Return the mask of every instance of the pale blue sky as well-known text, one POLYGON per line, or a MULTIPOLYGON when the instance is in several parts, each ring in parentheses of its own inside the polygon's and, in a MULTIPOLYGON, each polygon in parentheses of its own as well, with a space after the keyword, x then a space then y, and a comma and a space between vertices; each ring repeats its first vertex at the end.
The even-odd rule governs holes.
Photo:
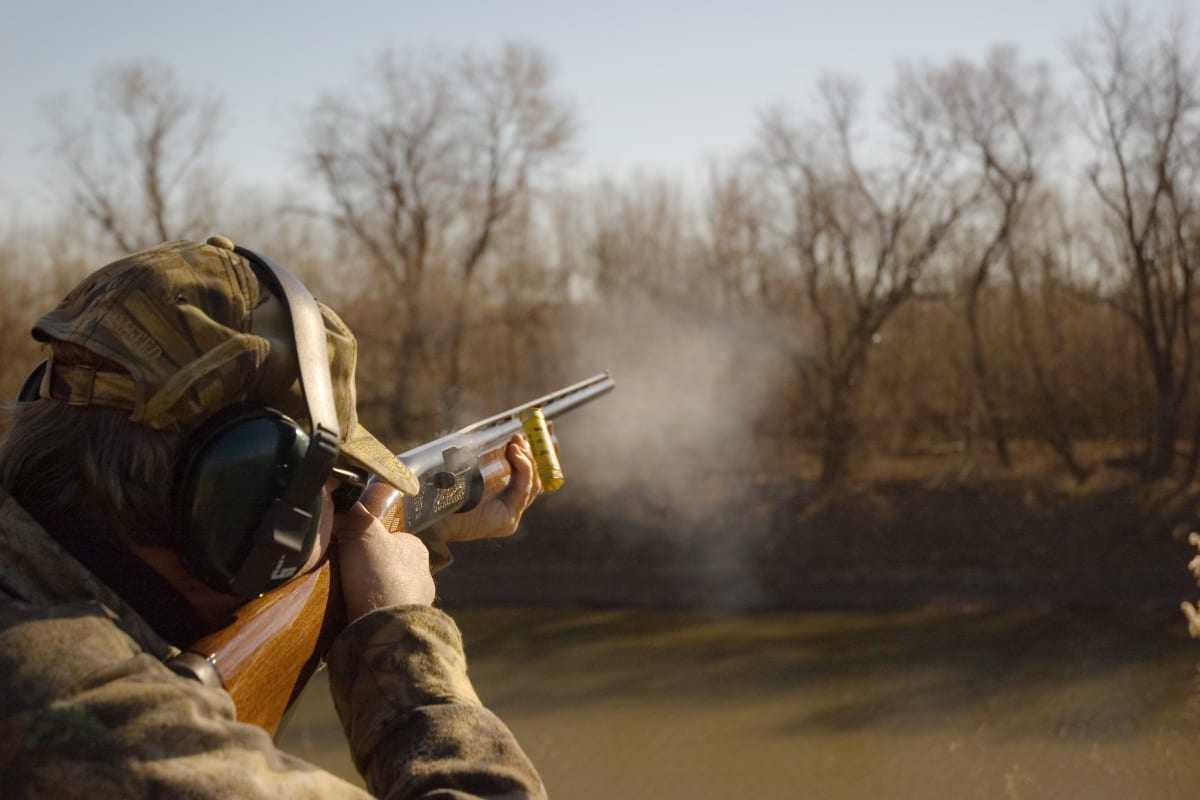
MULTIPOLYGON (((729 155, 750 142, 757 112, 775 102, 804 103, 821 72, 832 70, 856 75, 874 89, 885 86, 898 61, 942 62, 956 55, 980 59, 992 44, 1016 44, 1024 56, 1062 63, 1064 43, 1089 27, 1100 4, 1097 0, 829 0, 819 3, 757 0, 669 2, 449 2, 394 0, 187 2, 164 0, 0 0, 0 109, 0 204, 7 208, 34 205, 50 173, 36 146, 47 129, 38 108, 43 100, 59 93, 83 100, 99 67, 116 61, 147 58, 169 63, 183 85, 223 96, 229 127, 220 149, 222 160, 234 166, 239 182, 272 184, 293 173, 297 115, 324 91, 344 86, 360 75, 371 55, 386 47, 456 51, 469 47, 494 47, 510 38, 540 46, 556 69, 558 89, 573 102, 580 121, 580 174, 625 173, 637 166, 696 174, 708 157, 729 155)), ((1172 0, 1144 0, 1139 6, 1166 13, 1180 5, 1172 0)))

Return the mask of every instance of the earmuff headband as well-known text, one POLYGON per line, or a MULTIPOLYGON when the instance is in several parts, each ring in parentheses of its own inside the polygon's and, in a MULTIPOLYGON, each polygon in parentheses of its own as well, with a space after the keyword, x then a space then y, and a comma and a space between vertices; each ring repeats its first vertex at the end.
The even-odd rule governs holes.
POLYGON ((234 251, 248 259, 264 277, 270 280, 287 308, 292 327, 300 380, 311 426, 308 448, 296 468, 283 495, 276 500, 255 533, 253 547, 228 588, 233 594, 253 596, 296 571, 307 552, 305 541, 316 523, 309 510, 335 465, 340 449, 340 432, 329 369, 329 357, 323 318, 314 298, 305 286, 280 264, 245 248, 236 247, 234 251))

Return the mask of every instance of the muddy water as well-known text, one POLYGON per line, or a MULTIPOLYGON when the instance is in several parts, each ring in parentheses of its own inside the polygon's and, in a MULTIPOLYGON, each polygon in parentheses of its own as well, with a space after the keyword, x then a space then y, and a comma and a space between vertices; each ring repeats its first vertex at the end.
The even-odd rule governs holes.
MULTIPOLYGON (((1181 618, 1171 612, 970 614, 935 611, 882 614, 814 614, 719 618, 626 611, 480 610, 458 612, 478 693, 510 724, 541 770, 553 797, 569 800, 749 798, 1006 798, 1200 798, 1200 643, 1187 640, 1181 618)), ((353 776, 323 683, 308 690, 280 737, 282 747, 327 767, 353 776)))

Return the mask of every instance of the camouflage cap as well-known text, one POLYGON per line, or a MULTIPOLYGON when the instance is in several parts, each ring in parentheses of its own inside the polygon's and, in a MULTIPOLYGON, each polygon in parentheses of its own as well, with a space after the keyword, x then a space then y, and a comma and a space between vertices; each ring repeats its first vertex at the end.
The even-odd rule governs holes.
MULTIPOLYGON (((290 323, 278 298, 260 282, 248 260, 237 253, 228 239, 217 236, 205 243, 169 242, 119 260, 90 275, 34 326, 33 336, 44 343, 70 342, 120 365, 122 372, 55 362, 52 352, 40 394, 78 405, 93 405, 130 410, 130 419, 153 429, 189 433, 221 409, 244 401, 271 406, 307 425, 307 411, 298 383, 290 323)), ((319 303, 325 325, 334 397, 342 436, 341 456, 349 464, 365 469, 408 495, 419 489, 415 475, 383 444, 357 423, 355 382, 357 341, 341 319, 329 308, 319 303)))

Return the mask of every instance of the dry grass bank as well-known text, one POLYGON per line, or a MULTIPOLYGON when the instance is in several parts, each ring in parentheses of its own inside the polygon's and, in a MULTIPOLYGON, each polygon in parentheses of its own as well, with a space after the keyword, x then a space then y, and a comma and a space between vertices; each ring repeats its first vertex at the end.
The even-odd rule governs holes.
POLYGON ((1194 490, 1167 484, 1144 484, 1129 467, 1128 449, 1100 443, 1081 447, 1080 458, 1094 467, 1085 482, 1075 482, 1042 447, 1030 444, 1016 446, 1017 464, 1011 472, 948 447, 858 464, 855 478, 832 494, 821 494, 812 482, 817 463, 803 448, 762 450, 758 470, 725 472, 693 458, 686 493, 664 484, 645 493, 646 476, 634 474, 599 496, 588 496, 588 475, 577 475, 572 488, 540 502, 515 540, 460 547, 454 567, 439 579, 446 604, 500 603, 698 608, 722 611, 830 608, 892 608, 944 604, 999 606, 1119 607, 1176 604, 1197 591, 1186 569, 1191 551, 1185 540, 1195 516, 1194 490))

